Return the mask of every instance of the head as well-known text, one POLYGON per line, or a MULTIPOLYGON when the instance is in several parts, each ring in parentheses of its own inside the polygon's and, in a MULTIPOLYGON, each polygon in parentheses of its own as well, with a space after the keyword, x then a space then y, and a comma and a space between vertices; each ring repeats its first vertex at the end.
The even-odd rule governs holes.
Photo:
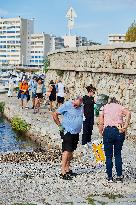
POLYGON ((95 92, 96 92, 96 88, 92 86, 92 84, 86 87, 89 97, 90 96, 94 96, 95 92))
POLYGON ((42 79, 40 78, 38 78, 37 81, 38 84, 42 84, 42 79))
POLYGON ((33 78, 34 81, 37 81, 37 79, 35 75, 33 78))
POLYGON ((54 84, 53 79, 52 81, 51 79, 50 84, 54 84))
POLYGON ((109 103, 114 103, 119 104, 119 102, 115 97, 111 97, 110 99, 109 97, 109 103))
POLYGON ((26 78, 25 80, 24 78, 23 83, 26 84, 27 82, 26 78))
POLYGON ((56 82, 56 84, 59 82, 57 78, 55 82, 56 82))
POLYGON ((80 96, 78 96, 78 97, 74 99, 73 104, 75 108, 76 106, 76 108, 81 106, 83 102, 83 98, 80 96))

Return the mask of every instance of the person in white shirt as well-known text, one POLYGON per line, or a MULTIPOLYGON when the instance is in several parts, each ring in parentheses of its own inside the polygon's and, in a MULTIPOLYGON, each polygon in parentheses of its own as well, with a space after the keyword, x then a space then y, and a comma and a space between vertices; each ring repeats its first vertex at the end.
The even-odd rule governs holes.
POLYGON ((9 80, 9 84, 8 97, 12 97, 13 96, 13 92, 14 84, 12 77, 10 77, 9 80))
POLYGON ((59 80, 58 84, 57 88, 58 87, 57 99, 58 107, 60 107, 64 102, 65 88, 61 80, 60 82, 59 80))

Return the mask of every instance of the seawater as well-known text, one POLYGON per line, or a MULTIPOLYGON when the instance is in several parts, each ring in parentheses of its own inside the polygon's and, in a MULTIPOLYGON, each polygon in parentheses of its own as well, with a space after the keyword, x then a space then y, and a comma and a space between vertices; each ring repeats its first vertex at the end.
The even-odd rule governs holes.
POLYGON ((24 136, 24 135, 17 134, 12 128, 10 123, 4 118, 0 117, 0 153, 21 152, 32 152, 36 146, 29 138, 24 136))

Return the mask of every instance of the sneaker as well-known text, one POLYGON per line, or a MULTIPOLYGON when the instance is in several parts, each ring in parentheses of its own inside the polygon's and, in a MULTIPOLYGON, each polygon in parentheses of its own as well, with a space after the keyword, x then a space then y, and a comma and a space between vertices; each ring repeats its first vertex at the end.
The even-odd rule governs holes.
POLYGON ((74 173, 71 169, 68 173, 67 171, 67 175, 68 175, 72 177, 76 177, 77 175, 77 173, 74 173))
POLYGON ((109 183, 113 183, 113 178, 112 177, 108 177, 107 179, 109 183))
POLYGON ((124 176, 122 174, 121 176, 117 176, 116 178, 116 182, 123 182, 124 176))
POLYGON ((64 174, 60 174, 60 178, 64 180, 72 180, 72 177, 70 175, 66 174, 62 175, 64 174))

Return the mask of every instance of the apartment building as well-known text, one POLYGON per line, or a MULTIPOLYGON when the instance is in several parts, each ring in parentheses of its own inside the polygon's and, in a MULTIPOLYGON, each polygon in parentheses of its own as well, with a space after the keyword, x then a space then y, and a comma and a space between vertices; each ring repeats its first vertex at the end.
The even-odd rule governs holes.
POLYGON ((100 44, 95 42, 94 42, 87 39, 87 37, 85 37, 73 35, 69 36, 71 35, 65 35, 64 38, 64 47, 73 47, 86 46, 95 45, 100 44))
POLYGON ((125 34, 109 34, 108 37, 108 42, 109 44, 118 43, 124 43, 125 41, 125 34))
POLYGON ((15 17, 17 18, 0 18, 0 65, 29 65, 31 56, 31 35, 34 31, 34 20, 32 19, 33 20, 24 19, 20 17, 15 17))
POLYGON ((53 35, 51 35, 50 38, 50 51, 55 51, 53 50, 64 48, 64 38, 55 36, 53 35))
POLYGON ((36 34, 32 34, 31 37, 31 54, 30 65, 32 66, 36 66, 41 67, 43 65, 44 59, 47 54, 50 50, 50 35, 48 34, 42 33, 38 33, 36 34))

